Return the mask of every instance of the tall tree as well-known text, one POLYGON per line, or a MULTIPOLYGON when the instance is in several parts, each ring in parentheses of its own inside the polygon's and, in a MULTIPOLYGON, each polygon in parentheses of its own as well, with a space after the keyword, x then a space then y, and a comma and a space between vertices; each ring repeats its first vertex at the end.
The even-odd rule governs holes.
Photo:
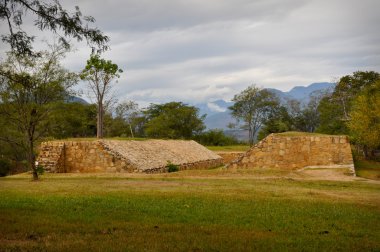
POLYGON ((70 13, 62 7, 58 0, 43 1, 37 0, 4 0, 0 2, 0 20, 8 26, 9 34, 1 36, 3 41, 10 44, 11 48, 16 54, 25 55, 32 55, 34 54, 32 45, 35 37, 22 30, 23 20, 25 15, 34 16, 34 24, 40 31, 49 30, 59 36, 59 41, 68 48, 69 44, 67 38, 74 38, 79 41, 85 39, 90 46, 95 50, 96 47, 100 52, 108 48, 107 44, 110 39, 106 36, 98 29, 89 27, 89 24, 95 22, 94 18, 90 16, 83 16, 77 5, 74 12, 70 13))
POLYGON ((318 106, 318 110, 320 114, 320 125, 317 130, 319 132, 333 134, 348 134, 347 123, 350 119, 349 113, 350 114, 353 102, 358 95, 367 87, 371 85, 378 80, 380 80, 380 74, 373 71, 357 71, 352 74, 341 77, 337 83, 332 94, 323 98, 318 106))
POLYGON ((115 78, 119 78, 121 76, 119 74, 123 72, 117 65, 108 60, 101 59, 98 54, 92 54, 89 59, 85 68, 81 74, 81 78, 88 81, 88 86, 90 90, 94 95, 96 100, 97 106, 97 138, 103 138, 104 115, 106 106, 111 102, 112 96, 111 89, 112 91, 112 82, 115 78))
POLYGON ((380 79, 365 88, 355 99, 353 103, 352 109, 349 114, 350 119, 347 123, 352 138, 356 143, 362 147, 365 158, 369 158, 373 157, 372 151, 380 147, 380 79))
POLYGON ((139 112, 138 104, 136 102, 132 101, 125 101, 118 104, 115 110, 116 113, 116 117, 119 118, 124 119, 127 123, 129 127, 130 132, 132 139, 134 136, 134 131, 132 125, 135 120, 139 114, 140 110, 139 112))
POLYGON ((200 116, 198 115, 199 109, 192 106, 189 106, 180 102, 171 102, 164 104, 151 104, 144 113, 146 117, 147 122, 145 125, 145 132, 148 136, 156 138, 171 138, 175 139, 178 138, 191 139, 195 135, 201 132, 205 127, 203 121, 206 115, 200 116))
POLYGON ((250 145, 253 145, 256 135, 264 123, 268 118, 273 111, 275 107, 277 107, 279 103, 278 98, 271 92, 265 89, 259 88, 253 85, 247 88, 240 93, 234 96, 232 100, 234 103, 234 105, 228 108, 232 111, 231 115, 237 119, 237 120, 241 120, 245 123, 244 127, 248 129, 249 135, 249 141, 250 145))
POLYGON ((49 125, 49 118, 54 107, 52 103, 62 100, 67 96, 67 92, 76 82, 76 75, 63 69, 59 62, 64 56, 66 49, 62 47, 54 47, 51 52, 43 52, 39 53, 40 57, 25 57, 12 53, 8 55, 8 59, 0 65, 0 99, 2 103, 0 107, 0 116, 6 118, 11 132, 1 139, 22 147, 26 154, 29 167, 33 173, 33 177, 36 181, 38 177, 35 161, 35 148, 36 142, 46 135, 49 125))
POLYGON ((342 76, 336 86, 332 95, 336 102, 341 106, 343 114, 342 113, 342 118, 345 122, 349 119, 348 115, 351 107, 351 103, 360 92, 366 87, 370 85, 376 81, 380 79, 380 74, 376 72, 372 71, 358 71, 350 75, 342 76))
POLYGON ((277 133, 284 132, 292 130, 292 126, 293 122, 292 118, 289 114, 287 108, 283 106, 279 106, 271 113, 260 130, 258 134, 258 140, 260 140, 264 138, 268 135, 272 133, 277 133))
POLYGON ((50 122, 51 126, 49 130, 49 136, 60 139, 62 138, 79 137, 92 137, 96 136, 96 104, 85 104, 77 102, 57 102, 54 106, 54 110, 52 113, 50 122))

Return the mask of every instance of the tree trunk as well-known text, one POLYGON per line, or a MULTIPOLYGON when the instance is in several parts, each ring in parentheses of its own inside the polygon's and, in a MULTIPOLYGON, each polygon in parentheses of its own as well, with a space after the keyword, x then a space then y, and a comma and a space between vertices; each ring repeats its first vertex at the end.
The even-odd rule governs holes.
POLYGON ((249 125, 249 142, 250 148, 253 144, 253 140, 252 131, 251 125, 249 125))
POLYGON ((134 138, 133 130, 132 129, 131 124, 129 124, 129 126, 132 138, 134 138))
POLYGON ((33 177, 33 181, 37 181, 39 179, 35 162, 34 147, 33 140, 29 139, 29 143, 28 158, 29 165, 31 169, 33 177))
POLYGON ((369 157, 368 152, 368 148, 365 144, 363 147, 363 154, 365 159, 368 159, 369 157))
POLYGON ((101 139, 102 137, 103 139, 103 112, 104 114, 103 110, 103 106, 102 102, 99 102, 98 105, 98 109, 97 114, 98 112, 97 121, 97 138, 101 139))

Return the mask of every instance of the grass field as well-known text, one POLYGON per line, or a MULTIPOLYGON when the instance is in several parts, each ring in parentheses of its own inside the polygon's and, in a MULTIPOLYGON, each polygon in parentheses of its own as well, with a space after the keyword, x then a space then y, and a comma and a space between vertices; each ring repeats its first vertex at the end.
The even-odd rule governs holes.
POLYGON ((229 146, 206 146, 209 150, 216 151, 223 151, 240 152, 244 152, 249 150, 250 148, 250 146, 248 145, 231 145, 229 146))
POLYGON ((30 175, 18 175, 0 179, 0 251, 46 250, 51 251, 248 251, 254 250, 268 251, 380 251, 380 184, 362 179, 344 182, 334 181, 315 181, 290 178, 279 172, 262 173, 244 170, 231 173, 222 168, 202 171, 185 171, 176 173, 156 175, 68 174, 44 174, 40 182, 31 182, 30 175))
POLYGON ((380 180, 380 162, 373 161, 369 160, 359 159, 354 160, 357 177, 358 176, 370 179, 379 180, 380 180))

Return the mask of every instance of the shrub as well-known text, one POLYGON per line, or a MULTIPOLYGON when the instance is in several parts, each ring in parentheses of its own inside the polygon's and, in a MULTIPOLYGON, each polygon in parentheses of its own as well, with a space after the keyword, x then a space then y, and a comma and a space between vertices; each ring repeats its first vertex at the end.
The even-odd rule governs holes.
POLYGON ((3 177, 9 174, 11 167, 11 165, 9 161, 4 159, 0 159, 0 177, 3 177))
POLYGON ((168 170, 169 173, 174 172, 178 172, 179 170, 179 166, 174 164, 169 161, 168 162, 166 166, 168 170))
POLYGON ((37 174, 39 175, 43 175, 45 170, 44 170, 43 166, 39 165, 36 167, 37 174))
POLYGON ((234 137, 226 135, 223 131, 224 130, 216 129, 212 129, 198 135, 195 139, 197 141, 201 144, 203 145, 214 146, 221 146, 234 145, 239 143, 234 137))

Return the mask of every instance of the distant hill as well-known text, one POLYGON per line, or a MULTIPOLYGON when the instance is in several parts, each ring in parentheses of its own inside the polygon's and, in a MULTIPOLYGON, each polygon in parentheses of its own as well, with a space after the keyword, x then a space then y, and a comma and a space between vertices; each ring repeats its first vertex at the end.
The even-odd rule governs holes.
POLYGON ((322 82, 320 83, 313 83, 308 86, 297 86, 291 89, 290 91, 286 92, 281 91, 277 89, 273 89, 269 88, 266 90, 270 90, 283 100, 283 101, 289 99, 295 99, 301 102, 302 103, 307 104, 309 101, 312 94, 318 91, 324 91, 322 92, 328 91, 326 92, 332 91, 335 86, 335 83, 322 82))
POLYGON ((219 99, 221 100, 218 100, 206 103, 195 104, 194 106, 200 109, 199 113, 200 115, 207 114, 208 117, 217 114, 222 113, 228 111, 228 107, 233 105, 233 102, 229 102, 219 99))
MULTIPOLYGON (((199 108, 201 115, 207 114, 205 122, 207 129, 216 129, 214 128, 222 129, 228 131, 227 125, 231 122, 234 123, 235 119, 231 116, 228 107, 233 105, 233 102, 229 102, 222 100, 216 100, 216 101, 200 104, 194 105, 199 108)), ((299 101, 303 104, 307 104, 310 99, 310 96, 317 91, 330 92, 332 91, 335 85, 334 83, 322 82, 318 83, 313 83, 308 86, 297 86, 286 92, 280 91, 282 90, 267 88, 273 92, 284 102, 289 99, 295 99, 299 101)))
POLYGON ((89 104, 88 102, 81 98, 76 96, 69 96, 66 100, 66 102, 71 103, 76 103, 74 102, 84 104, 89 104))

